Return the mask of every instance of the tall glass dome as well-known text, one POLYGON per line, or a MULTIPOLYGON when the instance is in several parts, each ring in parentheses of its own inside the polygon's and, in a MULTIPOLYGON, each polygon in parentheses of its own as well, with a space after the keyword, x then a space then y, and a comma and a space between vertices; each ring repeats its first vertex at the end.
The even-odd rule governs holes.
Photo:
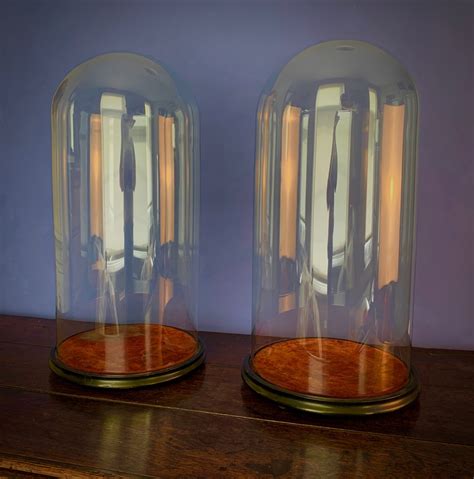
POLYGON ((51 355, 50 366, 57 374, 81 384, 104 387, 134 387, 166 381, 191 371, 204 360, 203 348, 196 334, 199 189, 198 115, 194 102, 162 66, 142 56, 126 53, 112 53, 95 57, 72 70, 60 84, 52 102, 52 136, 54 227, 56 254, 57 318, 57 344, 51 355))
POLYGON ((255 190, 253 278, 253 332, 252 351, 243 368, 243 379, 257 392, 288 406, 327 414, 369 414, 397 409, 417 398, 418 388, 410 363, 410 347, 415 219, 415 187, 417 144, 417 93, 411 77, 400 63, 384 51, 365 42, 353 41, 330 41, 306 49, 291 60, 263 92, 258 109, 255 190))

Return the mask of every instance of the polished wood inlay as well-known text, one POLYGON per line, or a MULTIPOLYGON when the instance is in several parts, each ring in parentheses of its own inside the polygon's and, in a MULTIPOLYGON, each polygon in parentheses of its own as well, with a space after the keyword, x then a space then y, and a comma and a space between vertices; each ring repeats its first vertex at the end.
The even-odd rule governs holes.
POLYGON ((171 327, 155 324, 130 324, 126 325, 101 327, 71 336, 61 343, 58 348, 58 357, 67 367, 88 373, 103 374, 133 374, 153 372, 181 364, 192 357, 197 352, 197 341, 190 333, 171 327))
POLYGON ((275 342, 258 350, 252 359, 253 368, 265 380, 284 389, 304 394, 337 398, 362 398, 377 397, 395 392, 404 387, 408 379, 408 370, 405 364, 393 354, 371 346, 352 341, 329 338, 300 338, 290 340, 275 342))

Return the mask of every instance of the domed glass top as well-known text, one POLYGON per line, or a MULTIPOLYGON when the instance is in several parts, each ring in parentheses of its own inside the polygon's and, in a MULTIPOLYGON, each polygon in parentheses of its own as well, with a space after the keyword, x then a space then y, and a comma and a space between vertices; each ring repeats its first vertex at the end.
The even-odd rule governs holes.
POLYGON ((93 58, 73 69, 60 84, 52 103, 52 142, 54 217, 56 250, 57 318, 57 345, 51 364, 54 371, 79 383, 110 387, 126 387, 170 380, 194 368, 203 361, 203 351, 196 334, 199 186, 198 114, 194 102, 185 89, 160 65, 144 57, 128 53, 110 53, 93 58), (131 374, 137 381, 126 379, 131 374))

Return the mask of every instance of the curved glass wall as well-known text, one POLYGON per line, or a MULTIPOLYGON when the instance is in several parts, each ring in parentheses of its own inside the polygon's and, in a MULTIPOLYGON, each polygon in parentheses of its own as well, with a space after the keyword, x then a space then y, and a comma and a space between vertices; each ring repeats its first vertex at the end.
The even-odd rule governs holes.
POLYGON ((412 308, 417 120, 417 92, 410 77, 398 61, 377 47, 359 41, 330 41, 306 49, 291 60, 263 92, 258 109, 255 178, 253 285, 253 343, 251 356, 244 366, 244 378, 255 390, 287 405, 324 413, 370 413, 393 410, 413 400, 418 390, 410 366, 410 325, 412 308))
POLYGON ((113 53, 96 57, 82 64, 69 73, 57 90, 52 103, 52 132, 54 227, 56 254, 57 315, 57 344, 49 364, 56 373, 82 384, 109 387, 132 387, 168 380, 190 371, 203 361, 203 351, 196 334, 199 186, 198 114, 194 102, 163 67, 144 57, 126 53, 113 53))

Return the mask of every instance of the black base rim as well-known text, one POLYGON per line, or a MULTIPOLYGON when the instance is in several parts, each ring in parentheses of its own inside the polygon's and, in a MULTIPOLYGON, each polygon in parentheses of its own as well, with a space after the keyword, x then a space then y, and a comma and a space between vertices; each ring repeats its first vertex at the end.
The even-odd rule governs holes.
POLYGON ((69 381, 85 386, 100 388, 127 389, 148 386, 168 382, 179 378, 190 373, 203 364, 205 357, 205 350, 202 341, 198 338, 198 350, 194 356, 180 365, 176 367, 145 374, 117 375, 93 375, 86 373, 82 373, 76 370, 72 370, 58 359, 56 347, 52 349, 49 361, 49 366, 52 371, 59 376, 69 381))
POLYGON ((270 383, 253 371, 250 356, 246 356, 242 369, 242 377, 245 383, 256 393, 284 406, 308 412, 330 415, 370 415, 395 411, 406 406, 415 400, 419 394, 420 388, 415 372, 411 369, 407 386, 392 394, 376 398, 364 399, 338 399, 321 396, 313 396, 296 393, 279 387, 270 383))

